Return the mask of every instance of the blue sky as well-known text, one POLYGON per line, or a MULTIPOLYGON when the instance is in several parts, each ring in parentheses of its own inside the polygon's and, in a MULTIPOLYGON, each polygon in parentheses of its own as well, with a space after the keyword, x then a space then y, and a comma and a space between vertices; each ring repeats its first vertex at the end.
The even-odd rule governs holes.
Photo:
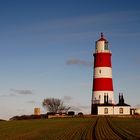
POLYGON ((100 35, 102 31, 109 42, 112 53, 113 76, 115 100, 118 102, 118 93, 120 92, 124 93, 125 102, 133 106, 140 105, 140 89, 139 85, 140 77, 140 54, 139 56, 140 49, 139 45, 140 39, 140 4, 139 0, 131 1, 133 0, 120 0, 116 1, 112 0, 105 1, 93 0, 62 0, 15 0, 1 0, 0 3, 0 111, 0 118, 6 118, 6 119, 15 115, 32 114, 34 107, 40 107, 43 113, 45 112, 41 104, 44 98, 50 97, 54 97, 63 99, 65 104, 71 106, 73 111, 74 110, 78 112, 90 113, 91 95, 93 72, 92 64, 93 60, 93 54, 95 46, 95 41, 99 39, 100 35))

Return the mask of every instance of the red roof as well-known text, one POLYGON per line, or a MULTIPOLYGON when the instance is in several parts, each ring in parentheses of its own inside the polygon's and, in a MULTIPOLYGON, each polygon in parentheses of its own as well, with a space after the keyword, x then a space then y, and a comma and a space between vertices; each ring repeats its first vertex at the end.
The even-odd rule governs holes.
POLYGON ((101 34, 101 38, 97 41, 103 41, 108 42, 104 37, 102 32, 101 34))

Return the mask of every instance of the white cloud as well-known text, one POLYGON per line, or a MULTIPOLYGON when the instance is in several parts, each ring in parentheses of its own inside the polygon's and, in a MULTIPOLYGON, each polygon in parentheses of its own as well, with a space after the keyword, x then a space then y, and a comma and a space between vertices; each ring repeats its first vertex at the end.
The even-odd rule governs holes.
POLYGON ((72 99, 72 97, 70 96, 64 96, 63 99, 65 101, 71 101, 72 99))
POLYGON ((123 23, 134 22, 140 19, 139 18, 140 11, 122 11, 118 12, 111 12, 104 13, 88 16, 82 16, 71 18, 67 18, 52 20, 46 22, 45 20, 42 24, 34 25, 39 27, 34 29, 34 33, 39 34, 48 34, 50 35, 54 33, 60 35, 61 33, 65 34, 69 32, 69 34, 72 33, 78 33, 87 32, 91 31, 91 28, 94 27, 94 28, 102 25, 106 25, 109 26, 113 24, 123 23), (86 30, 84 29, 87 27, 88 27, 86 30))
POLYGON ((0 97, 12 97, 17 96, 15 94, 11 93, 9 94, 4 94, 0 95, 0 97))
POLYGON ((84 60, 74 59, 71 59, 67 60, 66 64, 71 65, 78 65, 89 66, 87 67, 93 66, 93 62, 88 62, 84 60))
POLYGON ((73 106, 69 106, 71 107, 70 110, 72 110, 76 112, 76 113, 81 112, 83 112, 85 114, 89 114, 90 112, 91 107, 89 106, 79 105, 75 106, 77 105, 71 105, 73 106))
POLYGON ((33 94, 32 90, 23 90, 15 89, 11 89, 9 90, 13 92, 13 93, 26 95, 33 94))
POLYGON ((33 100, 29 100, 31 101, 27 101, 27 103, 34 104, 35 104, 35 101, 33 100))

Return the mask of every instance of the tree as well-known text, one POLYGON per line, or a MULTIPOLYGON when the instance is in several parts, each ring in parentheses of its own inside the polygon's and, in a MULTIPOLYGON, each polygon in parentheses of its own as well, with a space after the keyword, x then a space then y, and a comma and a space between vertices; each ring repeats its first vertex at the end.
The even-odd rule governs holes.
POLYGON ((70 108, 71 107, 66 107, 61 99, 53 98, 47 98, 45 99, 44 99, 42 103, 43 107, 47 109, 49 112, 58 113, 67 112, 70 108))

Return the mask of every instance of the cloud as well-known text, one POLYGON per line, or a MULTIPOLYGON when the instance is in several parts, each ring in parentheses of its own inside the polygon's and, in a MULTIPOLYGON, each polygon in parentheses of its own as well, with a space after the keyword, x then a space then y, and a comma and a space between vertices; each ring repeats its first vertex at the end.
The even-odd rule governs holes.
POLYGON ((10 92, 9 96, 17 96, 15 94, 11 93, 10 92))
POLYGON ((70 102, 72 99, 72 97, 70 96, 64 96, 63 98, 64 102, 70 102))
POLYGON ((75 111, 76 113, 81 112, 83 112, 85 114, 89 114, 90 112, 91 107, 87 105, 82 105, 79 103, 74 103, 73 98, 70 96, 65 96, 62 98, 65 103, 67 103, 70 108, 71 111, 75 111))
POLYGON ((34 104, 35 104, 35 101, 33 100, 29 100, 31 101, 27 101, 27 103, 34 104))
POLYGON ((4 94, 0 95, 0 97, 12 97, 17 96, 15 94, 11 93, 9 94, 4 94))
POLYGON ((78 105, 76 106, 70 106, 71 108, 69 109, 76 111, 77 112, 81 112, 85 113, 89 112, 91 107, 89 106, 78 105))
POLYGON ((49 35, 53 33, 61 35, 59 34, 63 33, 79 33, 87 31, 85 28, 86 26, 88 30, 88 32, 92 30, 93 30, 93 28, 102 26, 103 24, 110 27, 110 25, 114 25, 125 23, 129 23, 134 22, 139 20, 139 17, 140 11, 118 11, 116 12, 107 12, 99 14, 92 15, 86 16, 70 17, 72 18, 67 17, 65 18, 53 19, 49 21, 45 21, 42 23, 41 24, 39 23, 35 26, 34 33, 39 34, 49 34, 49 35), (121 20, 118 20, 119 19, 121 20))
POLYGON ((24 112, 26 110, 24 109, 17 109, 18 112, 24 112))
POLYGON ((93 66, 93 62, 89 62, 84 60, 74 59, 71 59, 67 60, 66 64, 71 65, 78 65, 89 66, 87 67, 93 66))
POLYGON ((13 93, 25 95, 33 94, 34 93, 30 90, 23 90, 15 89, 11 89, 9 90, 13 92, 13 93))
POLYGON ((140 104, 138 104, 137 103, 136 108, 140 108, 140 104))
POLYGON ((7 97, 7 95, 3 94, 1 95, 0 96, 1 97, 7 97))
POLYGON ((77 106, 69 106, 72 107, 69 109, 77 112, 80 112, 82 110, 77 106))

